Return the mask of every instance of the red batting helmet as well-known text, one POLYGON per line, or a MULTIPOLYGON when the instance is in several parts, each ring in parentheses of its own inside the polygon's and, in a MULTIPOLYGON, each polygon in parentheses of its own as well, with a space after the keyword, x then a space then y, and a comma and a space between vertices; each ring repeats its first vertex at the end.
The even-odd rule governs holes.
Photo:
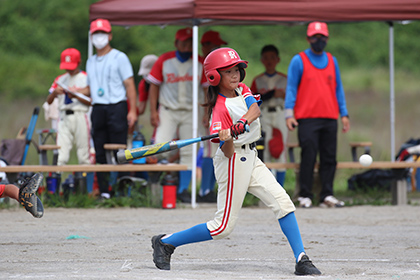
POLYGON ((207 79, 211 86, 217 86, 219 83, 221 78, 220 74, 217 70, 227 69, 231 68, 238 65, 240 72, 240 82, 245 78, 245 70, 243 69, 247 67, 248 62, 241 59, 238 54, 234 49, 230 48, 218 48, 210 53, 206 58, 204 62, 204 71, 207 79))

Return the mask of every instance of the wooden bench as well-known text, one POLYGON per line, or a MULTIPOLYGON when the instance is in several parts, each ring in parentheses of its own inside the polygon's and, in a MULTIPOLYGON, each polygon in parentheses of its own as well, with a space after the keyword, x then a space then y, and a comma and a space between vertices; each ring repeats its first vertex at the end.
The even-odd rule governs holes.
POLYGON ((43 165, 15 165, 0 167, 0 172, 10 173, 29 172, 108 172, 113 171, 120 172, 135 172, 140 171, 151 172, 178 171, 187 170, 187 166, 179 164, 125 164, 121 165, 105 164, 99 164, 95 165, 65 165, 61 166, 43 165))
POLYGON ((44 145, 40 145, 38 146, 40 161, 40 165, 48 165, 48 161, 47 152, 49 151, 53 151, 53 156, 52 165, 57 165, 58 157, 58 151, 61 147, 57 145, 46 144, 44 145))
MULTIPOLYGON (((416 168, 420 168, 420 162, 402 162, 380 161, 375 161, 369 166, 362 166, 359 162, 355 162, 337 162, 337 169, 395 169, 416 168)), ((395 184, 391 185, 392 205, 407 205, 407 181, 404 179, 398 180, 395 184)), ((266 163, 266 166, 271 169, 283 169, 281 168, 290 169, 299 169, 300 163, 266 163)), ((315 169, 319 169, 319 163, 315 164, 315 169)))
MULTIPOLYGON (((188 170, 187 166, 185 165, 169 163, 170 164, 124 164, 120 165, 108 164, 86 165, 65 165, 61 166, 35 165, 21 165, 0 167, 0 172, 10 173, 31 172, 107 172, 138 172, 142 171, 149 172, 152 178, 158 178, 158 174, 161 172, 171 172, 188 170)), ((159 206, 161 197, 159 181, 155 179, 150 181, 152 205, 159 206)))
POLYGON ((370 147, 372 146, 372 142, 351 142, 349 144, 351 148, 351 152, 353 161, 356 162, 358 161, 357 152, 357 148, 359 147, 363 147, 364 149, 364 153, 366 154, 370 154, 370 147))
POLYGON ((107 164, 112 164, 116 165, 117 163, 116 159, 114 155, 115 152, 121 150, 125 150, 127 147, 127 145, 123 144, 118 144, 108 143, 103 145, 106 152, 106 156, 107 164))
MULTIPOLYGON (((363 146, 365 154, 370 154, 370 149, 373 142, 349 142, 353 162, 337 162, 337 169, 393 169, 416 168, 420 168, 420 162, 407 162, 375 161, 369 166, 363 166, 358 162, 357 149, 358 148, 363 146)), ((397 205, 403 205, 407 204, 407 182, 405 179, 399 180, 391 186, 392 204, 397 205)), ((286 146, 288 150, 289 163, 266 163, 266 166, 271 169, 295 169, 297 177, 300 164, 295 162, 294 149, 299 147, 299 143, 289 143, 286 146)), ((295 195, 297 195, 297 191, 299 188, 298 180, 296 180, 295 195)), ((319 171, 319 163, 317 163, 314 169, 319 171)))

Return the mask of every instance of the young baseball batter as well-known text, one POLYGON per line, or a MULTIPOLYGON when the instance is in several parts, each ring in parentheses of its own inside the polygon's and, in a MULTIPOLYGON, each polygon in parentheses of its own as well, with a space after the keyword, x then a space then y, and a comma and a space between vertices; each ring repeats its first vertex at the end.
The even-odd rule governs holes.
POLYGON ((255 143, 260 137, 259 104, 247 86, 241 82, 245 76, 245 69, 248 62, 241 59, 236 51, 230 48, 220 48, 210 53, 206 58, 204 64, 205 75, 210 85, 206 98, 206 103, 211 119, 210 134, 219 132, 219 137, 216 141, 220 143, 214 158, 214 165, 216 178, 218 185, 218 196, 217 211, 213 220, 206 223, 199 224, 187 230, 167 235, 163 234, 152 237, 153 261, 158 269, 170 270, 170 258, 176 247, 186 244, 210 240, 217 240, 228 236, 232 231, 236 223, 245 196, 248 192, 260 198, 274 213, 280 224, 281 229, 286 236, 296 259, 295 274, 300 275, 322 274, 312 263, 304 250, 299 229, 294 212, 295 207, 287 193, 278 183, 276 179, 270 171, 258 157, 255 143), (249 124, 249 132, 245 132, 249 124))
POLYGON ((27 211, 31 213, 34 217, 39 218, 43 217, 44 209, 41 200, 35 195, 43 179, 43 175, 40 173, 36 173, 28 180, 24 182, 20 188, 13 184, 0 184, 0 198, 5 197, 9 197, 17 200, 20 204, 24 206, 27 211))

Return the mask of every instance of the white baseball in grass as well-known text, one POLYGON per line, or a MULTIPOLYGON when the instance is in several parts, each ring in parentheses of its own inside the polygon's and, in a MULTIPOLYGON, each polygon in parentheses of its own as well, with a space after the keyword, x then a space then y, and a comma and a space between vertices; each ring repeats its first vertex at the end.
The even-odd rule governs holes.
POLYGON ((360 156, 359 161, 361 165, 366 166, 370 166, 372 164, 373 160, 371 156, 367 154, 364 154, 360 156))

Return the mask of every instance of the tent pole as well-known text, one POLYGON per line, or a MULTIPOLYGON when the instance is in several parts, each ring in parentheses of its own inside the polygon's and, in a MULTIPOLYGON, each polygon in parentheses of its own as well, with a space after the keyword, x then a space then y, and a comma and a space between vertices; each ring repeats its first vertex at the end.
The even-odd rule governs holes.
MULTIPOLYGON (((198 26, 194 24, 193 29, 193 108, 192 137, 195 138, 197 137, 198 123, 198 87, 199 83, 198 78, 198 26)), ((197 204, 196 203, 196 178, 197 156, 197 143, 194 143, 192 149, 192 162, 191 197, 191 202, 192 208, 196 208, 197 204)))
POLYGON ((389 56, 390 78, 390 117, 391 145, 391 162, 395 161, 395 93, 394 78, 395 80, 394 71, 394 35, 393 22, 389 22, 389 56))
POLYGON ((88 57, 89 59, 92 55, 93 57, 93 45, 91 40, 90 31, 88 31, 88 57))

